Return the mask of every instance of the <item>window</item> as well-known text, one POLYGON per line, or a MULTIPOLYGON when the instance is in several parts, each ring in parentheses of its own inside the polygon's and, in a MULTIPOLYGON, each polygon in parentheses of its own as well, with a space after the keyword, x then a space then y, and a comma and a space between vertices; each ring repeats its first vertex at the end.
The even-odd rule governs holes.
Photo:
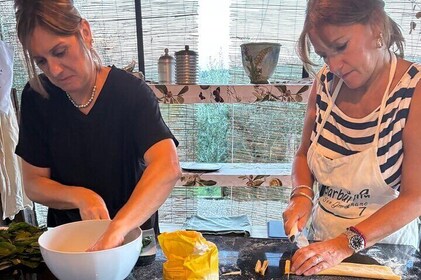
MULTIPOLYGON (((295 46, 304 21, 306 1, 290 0, 189 0, 142 0, 142 13, 144 21, 150 26, 144 34, 145 54, 146 76, 153 81, 157 81, 157 60, 166 46, 173 52, 183 49, 185 44, 189 44, 191 49, 198 51, 199 57, 200 78, 198 82, 206 84, 241 84, 250 83, 244 72, 241 61, 240 44, 247 42, 254 42, 261 41, 276 42, 282 44, 278 66, 270 81, 289 80, 295 80, 301 78, 302 72, 302 65, 296 55, 295 46), (153 19, 153 26, 147 23, 153 19)), ((421 11, 420 1, 410 0, 398 1, 386 0, 386 9, 389 14, 401 27, 406 40, 406 58, 415 61, 421 61, 418 54, 421 53, 420 36, 421 25, 410 33, 410 22, 416 20, 415 15, 417 11, 421 11)))
MULTIPOLYGON (((252 41, 268 41, 282 44, 278 67, 271 81, 301 78, 301 63, 295 55, 295 44, 303 23, 306 1, 293 0, 141 0, 145 59, 146 79, 157 82, 157 62, 166 47, 170 49, 170 53, 184 49, 185 44, 199 53, 200 83, 211 84, 239 84, 248 83, 241 62, 239 44, 252 41)), ((138 60, 136 29, 136 14, 134 1, 118 1, 112 0, 92 1, 75 0, 75 4, 81 12, 91 23, 95 38, 95 44, 106 65, 114 64, 120 68, 138 60)), ((408 60, 420 61, 421 45, 421 21, 415 18, 415 13, 421 10, 421 0, 386 0, 386 8, 389 14, 401 27, 406 39, 406 56, 408 60), (410 33, 411 21, 415 21, 419 25, 410 33)), ((15 32, 15 20, 12 0, 0 0, 0 34, 3 39, 16 47, 15 66, 15 86, 20 90, 26 82, 27 77, 15 32)))
POLYGON ((240 47, 242 43, 259 41, 274 42, 282 44, 278 68, 273 76, 273 80, 301 78, 302 65, 294 54, 295 36, 300 30, 304 17, 305 1, 253 0, 183 0, 142 0, 142 18, 144 29, 145 60, 146 76, 153 81, 157 81, 157 60, 165 48, 169 48, 173 55, 175 51, 184 49, 184 45, 189 45, 190 49, 198 52, 200 74, 199 83, 212 84, 248 84, 249 80, 242 67, 240 47))

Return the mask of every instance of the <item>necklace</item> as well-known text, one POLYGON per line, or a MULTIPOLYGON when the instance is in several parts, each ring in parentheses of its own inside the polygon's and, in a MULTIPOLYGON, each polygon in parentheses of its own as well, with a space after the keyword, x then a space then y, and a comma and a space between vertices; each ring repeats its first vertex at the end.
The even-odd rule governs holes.
POLYGON ((76 108, 81 109, 88 107, 92 102, 94 99, 96 91, 96 85, 94 85, 92 89, 91 95, 88 101, 84 104, 77 104, 70 95, 66 92, 65 92, 69 100, 76 108))

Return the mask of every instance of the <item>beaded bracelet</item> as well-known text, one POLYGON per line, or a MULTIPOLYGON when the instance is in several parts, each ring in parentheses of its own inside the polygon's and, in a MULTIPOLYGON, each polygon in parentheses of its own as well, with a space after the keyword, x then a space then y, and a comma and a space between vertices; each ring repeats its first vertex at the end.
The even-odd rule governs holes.
POLYGON ((295 196, 302 196, 308 198, 311 202, 313 205, 313 198, 305 193, 303 192, 295 192, 291 193, 290 199, 291 199, 295 196))
POLYGON ((314 195, 314 190, 310 187, 306 185, 300 185, 296 186, 292 188, 292 192, 293 192, 298 189, 302 188, 309 189, 314 195))

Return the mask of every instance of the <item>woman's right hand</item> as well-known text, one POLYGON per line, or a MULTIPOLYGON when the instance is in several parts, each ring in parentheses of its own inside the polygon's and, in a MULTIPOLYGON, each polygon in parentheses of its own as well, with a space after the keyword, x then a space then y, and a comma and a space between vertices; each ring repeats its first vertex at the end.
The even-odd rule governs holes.
POLYGON ((78 187, 77 195, 79 210, 82 220, 105 219, 110 219, 109 213, 105 203, 101 196, 89 189, 81 187, 78 187))
POLYGON ((290 233, 293 226, 297 221, 297 226, 300 233, 304 228, 311 215, 312 207, 312 202, 308 198, 301 196, 293 196, 290 201, 286 209, 283 213, 284 228, 287 235, 290 233))

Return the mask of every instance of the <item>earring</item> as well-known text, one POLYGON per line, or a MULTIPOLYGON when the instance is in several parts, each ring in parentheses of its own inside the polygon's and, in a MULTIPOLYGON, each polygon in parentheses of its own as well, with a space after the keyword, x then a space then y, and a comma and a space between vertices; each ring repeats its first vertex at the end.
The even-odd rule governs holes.
POLYGON ((380 33, 378 38, 377 39, 377 48, 382 48, 383 46, 383 35, 384 34, 380 33))

